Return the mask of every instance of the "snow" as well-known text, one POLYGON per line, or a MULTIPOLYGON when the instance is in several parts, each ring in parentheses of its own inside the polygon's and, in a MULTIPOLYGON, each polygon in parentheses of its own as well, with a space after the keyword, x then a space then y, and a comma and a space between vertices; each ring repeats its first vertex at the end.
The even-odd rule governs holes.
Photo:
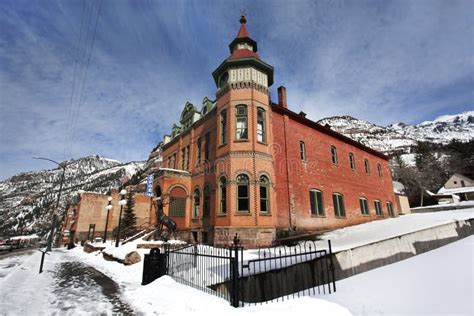
POLYGON ((474 315, 473 292, 474 268, 474 235, 448 245, 399 262, 376 269, 336 282, 337 292, 323 297, 326 299, 345 306, 355 315, 474 315))
POLYGON ((171 168, 168 168, 160 167, 159 170, 166 171, 176 172, 178 173, 189 174, 189 172, 184 170, 175 169, 171 168))
POLYGON ((439 194, 450 194, 465 193, 469 193, 474 192, 474 186, 469 186, 471 187, 464 187, 454 188, 448 189, 443 187, 440 189, 438 191, 439 194))
POLYGON ((12 240, 24 240, 39 239, 39 236, 35 234, 31 234, 33 235, 24 235, 16 236, 9 238, 12 240))
POLYGON ((322 235, 321 239, 325 241, 331 240, 334 253, 335 252, 349 249, 402 235, 421 230, 461 220, 465 220, 474 218, 474 207, 460 210, 456 210, 410 214, 405 215, 395 218, 391 218, 348 227, 329 232, 322 235))

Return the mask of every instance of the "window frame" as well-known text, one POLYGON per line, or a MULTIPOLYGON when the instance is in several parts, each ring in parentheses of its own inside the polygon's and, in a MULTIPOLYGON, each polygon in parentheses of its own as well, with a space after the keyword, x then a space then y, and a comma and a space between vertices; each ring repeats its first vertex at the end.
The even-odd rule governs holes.
POLYGON ((211 189, 209 185, 207 184, 206 184, 203 189, 203 208, 202 212, 203 214, 203 218, 207 218, 210 217, 211 209, 211 189))
POLYGON ((197 219, 199 218, 200 208, 201 202, 200 204, 201 198, 201 193, 199 188, 195 188, 195 189, 193 192, 193 204, 192 215, 192 219, 197 219), (196 205, 196 198, 197 196, 197 201, 198 203, 196 205))
POLYGON ((342 193, 335 192, 332 194, 333 200, 333 204, 335 217, 338 218, 345 218, 346 216, 344 201, 344 197, 342 193), (338 201, 337 202, 337 203, 334 202, 338 201), (336 207, 337 205, 337 209, 336 207), (341 207, 342 205, 342 209, 341 207))
POLYGON ((196 165, 199 165, 201 162, 201 148, 202 138, 200 137, 198 137, 196 141, 196 154, 197 152, 196 159, 196 165))
POLYGON ((220 114, 220 118, 221 140, 221 145, 223 145, 227 143, 227 109, 223 109, 220 114))
POLYGON ((300 158, 302 161, 306 161, 306 156, 305 143, 304 141, 300 141, 300 158))
POLYGON ((250 211, 250 187, 249 189, 250 183, 250 179, 248 175, 244 173, 242 173, 236 176, 236 187, 237 193, 236 191, 237 204, 237 208, 236 209, 238 213, 249 213, 250 211), (242 186, 246 186, 246 196, 240 196, 240 192, 239 188, 242 186), (248 209, 240 209, 240 200, 246 200, 247 208, 248 209), (245 177, 247 182, 239 180, 239 178, 243 178, 245 177))
POLYGON ((210 132, 206 132, 205 136, 204 153, 204 157, 205 161, 209 161, 210 157, 210 139, 211 137, 210 132))
POLYGON ((266 143, 266 112, 263 108, 259 107, 257 107, 257 141, 261 143, 266 143), (261 141, 259 138, 259 130, 260 122, 262 127, 261 130, 261 141))
POLYGON ((382 166, 379 162, 377 165, 378 174, 379 178, 383 178, 383 171, 382 166))
POLYGON ((370 213, 368 199, 364 197, 359 197, 359 202, 360 210, 362 215, 370 215, 370 213))
POLYGON ((365 172, 366 174, 370 174, 370 167, 369 160, 366 158, 364 158, 364 164, 365 172))
POLYGON ((325 217, 324 200, 322 191, 318 189, 310 189, 309 191, 310 207, 310 211, 312 216, 325 217), (314 203, 312 197, 314 196, 315 198, 314 203), (319 195, 320 199, 318 197, 319 195))
POLYGON ((259 178, 259 201, 260 213, 265 214, 270 214, 270 182, 269 178, 265 175, 261 175, 259 178), (262 202, 264 203, 266 210, 262 212, 262 202), (262 198, 262 189, 265 190, 265 198, 262 198))
POLYGON ((349 153, 349 159, 351 171, 352 170, 354 171, 356 168, 355 157, 353 153, 349 153))
POLYGON ((337 165, 338 165, 338 163, 337 148, 333 145, 332 145, 330 150, 331 152, 331 158, 332 164, 337 165))
POLYGON ((389 217, 395 217, 395 215, 393 209, 393 205, 391 201, 387 201, 389 202, 386 202, 387 212, 389 217))
POLYGON ((380 199, 376 199, 375 201, 374 199, 375 214, 378 216, 383 216, 383 212, 381 203, 380 199), (377 206, 378 204, 378 208, 377 206))
POLYGON ((221 176, 219 179, 219 214, 222 215, 226 215, 227 213, 227 180, 225 176, 221 176))
POLYGON ((249 139, 248 130, 248 110, 247 105, 243 104, 240 104, 235 106, 235 124, 236 122, 235 129, 235 140, 238 141, 244 141, 249 139), (239 123, 239 118, 243 119, 244 125, 243 129, 238 127, 239 123), (239 108, 241 108, 245 109, 245 114, 239 114, 239 108), (243 133, 239 133, 239 131, 243 131, 243 133), (243 134, 243 136, 239 135, 243 134))

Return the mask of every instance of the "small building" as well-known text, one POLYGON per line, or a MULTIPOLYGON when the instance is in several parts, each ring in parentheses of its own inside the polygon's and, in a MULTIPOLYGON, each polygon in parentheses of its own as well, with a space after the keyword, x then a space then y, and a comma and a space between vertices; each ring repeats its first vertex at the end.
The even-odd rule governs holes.
MULTIPOLYGON (((61 232, 61 243, 63 244, 88 240, 92 240, 97 237, 103 237, 107 219, 107 208, 109 195, 92 192, 85 192, 78 195, 71 203, 67 204, 66 210, 61 232)), ((137 229, 144 229, 155 226, 156 218, 155 211, 152 205, 151 198, 141 193, 136 193, 133 195, 134 203, 134 213, 137 219, 136 225, 137 229)), ((112 208, 109 213, 107 229, 108 240, 113 237, 112 233, 114 228, 118 226, 118 222, 120 210, 118 203, 121 197, 117 190, 112 190, 111 194, 112 200, 111 202, 112 208)))
POLYGON ((399 215, 403 215, 411 213, 409 202, 408 198, 405 193, 405 186, 401 183, 397 181, 393 181, 394 193, 395 193, 396 203, 397 210, 399 215))
POLYGON ((460 201, 469 201, 474 200, 474 181, 466 176, 456 173, 450 177, 443 187, 439 189, 437 194, 432 195, 438 199, 438 204, 443 204, 456 203, 460 201))

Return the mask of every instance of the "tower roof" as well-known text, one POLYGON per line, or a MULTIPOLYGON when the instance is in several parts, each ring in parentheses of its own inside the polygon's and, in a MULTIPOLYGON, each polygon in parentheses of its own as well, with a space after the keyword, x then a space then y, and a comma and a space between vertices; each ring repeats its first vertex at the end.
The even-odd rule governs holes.
POLYGON ((229 47, 231 54, 228 59, 243 58, 254 57, 260 59, 257 53, 257 43, 250 36, 246 26, 247 19, 243 14, 239 20, 240 24, 240 27, 236 37, 229 45, 229 47), (252 50, 244 49, 237 49, 235 45, 239 43, 247 43, 252 46, 252 50))

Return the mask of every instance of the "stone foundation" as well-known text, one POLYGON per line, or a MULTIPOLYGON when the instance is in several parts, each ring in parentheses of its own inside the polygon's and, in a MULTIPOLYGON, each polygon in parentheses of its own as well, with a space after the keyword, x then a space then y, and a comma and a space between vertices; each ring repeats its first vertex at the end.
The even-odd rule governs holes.
POLYGON ((273 227, 262 228, 250 227, 242 227, 238 228, 228 227, 214 227, 214 246, 227 246, 231 245, 236 234, 237 234, 240 240, 241 245, 245 248, 250 248, 267 247, 272 246, 276 237, 276 229, 273 227))

